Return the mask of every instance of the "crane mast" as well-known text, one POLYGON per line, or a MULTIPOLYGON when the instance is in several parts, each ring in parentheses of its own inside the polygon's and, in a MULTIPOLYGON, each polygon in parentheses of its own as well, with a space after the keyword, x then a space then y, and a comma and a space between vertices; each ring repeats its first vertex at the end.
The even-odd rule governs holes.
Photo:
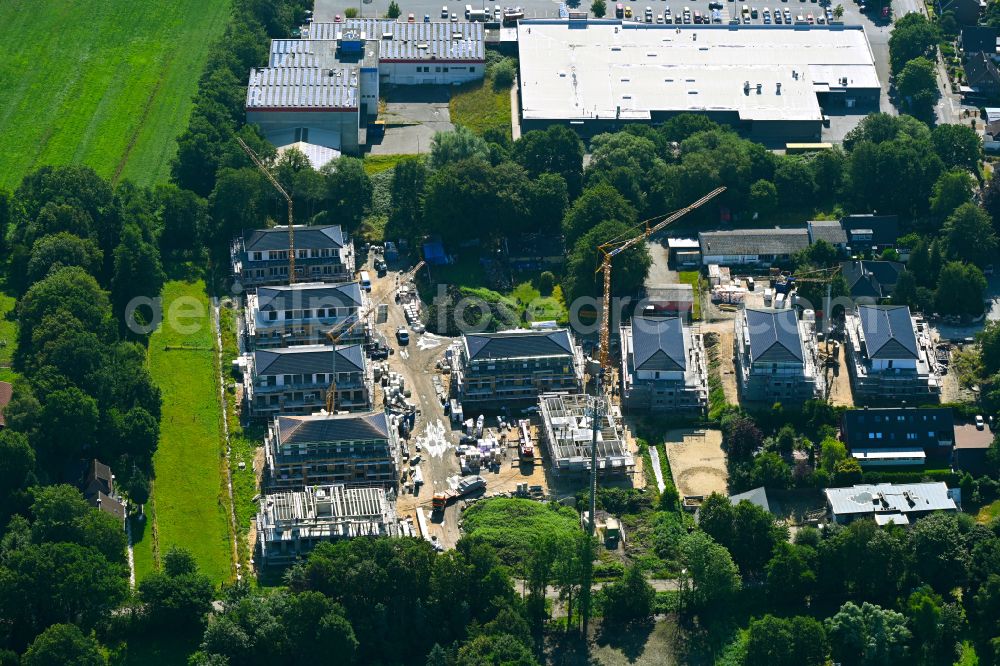
POLYGON ((295 284, 295 257, 294 234, 293 207, 293 202, 292 198, 278 181, 260 158, 245 142, 241 137, 236 136, 236 140, 252 161, 270 182, 273 186, 285 199, 287 204, 289 253, 289 284, 295 284))
POLYGON ((651 227, 649 223, 653 218, 644 222, 646 228, 641 234, 625 240, 613 240, 598 247, 601 254, 601 265, 597 270, 603 273, 603 297, 601 313, 600 345, 599 352, 600 373, 605 374, 609 367, 610 318, 611 271, 613 258, 640 243, 690 212, 700 207, 726 190, 724 186, 713 190, 692 204, 669 215, 651 227))

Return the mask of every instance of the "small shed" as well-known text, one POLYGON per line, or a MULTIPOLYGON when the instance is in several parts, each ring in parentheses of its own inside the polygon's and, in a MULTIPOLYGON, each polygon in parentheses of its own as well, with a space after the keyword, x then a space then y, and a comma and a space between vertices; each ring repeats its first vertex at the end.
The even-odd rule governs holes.
POLYGON ((680 283, 682 284, 662 284, 646 288, 646 298, 641 302, 645 310, 651 307, 654 313, 663 316, 677 316, 689 319, 693 312, 695 295, 692 284, 680 283))

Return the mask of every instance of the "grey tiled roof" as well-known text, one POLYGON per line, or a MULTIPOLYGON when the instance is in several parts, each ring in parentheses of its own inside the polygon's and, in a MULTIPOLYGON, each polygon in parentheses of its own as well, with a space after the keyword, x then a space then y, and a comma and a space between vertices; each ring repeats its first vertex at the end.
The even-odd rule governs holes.
POLYGON ((281 444, 346 441, 389 438, 389 422, 384 412, 365 414, 293 416, 277 416, 277 436, 281 444))
POLYGON ((803 360, 802 347, 795 311, 791 309, 773 310, 746 308, 747 333, 750 341, 752 362, 783 362, 803 360))
MULTIPOLYGON (((260 350, 254 351, 254 372, 259 375, 309 374, 332 372, 333 364, 332 347, 328 345, 308 345, 294 347, 260 350)), ((362 371, 364 367, 364 360, 361 345, 353 345, 337 346, 336 372, 362 371)))
POLYGON ((857 309, 869 358, 878 359, 916 359, 918 355, 916 336, 908 306, 880 306, 860 305, 857 309))
POLYGON ((698 234, 702 256, 723 255, 790 255, 807 248, 809 244, 808 230, 803 229, 743 229, 728 231, 702 232, 698 234))
POLYGON ((247 110, 296 109, 321 110, 353 109, 358 107, 358 75, 356 67, 340 66, 330 69, 311 67, 284 67, 251 69, 247 90, 246 105, 247 110))
POLYGON ((738 504, 742 501, 747 501, 757 506, 762 508, 766 511, 770 512, 770 508, 766 492, 766 488, 762 486, 757 488, 740 493, 729 497, 730 502, 734 505, 738 504))
POLYGON ((684 345, 683 326, 681 319, 675 317, 667 318, 653 318, 637 316, 632 319, 632 331, 634 366, 636 370, 657 371, 674 371, 686 369, 686 357, 684 345))
MULTIPOLYGON (((297 250, 307 249, 342 248, 345 241, 340 225, 316 226, 294 225, 295 246, 297 250)), ((251 232, 245 243, 246 251, 288 250, 288 232, 287 227, 281 226, 272 228, 255 230, 251 232)))
POLYGON ((847 234, 840 222, 836 220, 816 220, 807 222, 807 228, 810 238, 810 242, 814 243, 819 240, 823 240, 833 245, 845 245, 848 241, 847 234))
POLYGON ((263 310, 312 309, 320 307, 345 307, 360 306, 362 300, 361 289, 358 281, 340 284, 314 283, 299 283, 295 285, 265 286, 257 288, 258 307, 263 310))
POLYGON ((464 335, 470 360, 482 360, 572 355, 572 345, 569 332, 563 328, 547 331, 511 331, 495 333, 481 333, 464 335))

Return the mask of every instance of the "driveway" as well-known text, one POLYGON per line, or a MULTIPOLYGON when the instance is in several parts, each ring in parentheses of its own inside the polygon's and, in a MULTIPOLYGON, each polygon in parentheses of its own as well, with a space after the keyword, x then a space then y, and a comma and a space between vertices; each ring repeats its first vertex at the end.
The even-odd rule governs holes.
POLYGON ((386 131, 381 138, 374 138, 369 132, 370 153, 374 155, 387 154, 414 154, 430 152, 433 136, 440 131, 447 132, 455 130, 450 120, 449 108, 450 90, 449 86, 394 86, 385 89, 384 109, 380 110, 379 118, 385 122, 386 131))

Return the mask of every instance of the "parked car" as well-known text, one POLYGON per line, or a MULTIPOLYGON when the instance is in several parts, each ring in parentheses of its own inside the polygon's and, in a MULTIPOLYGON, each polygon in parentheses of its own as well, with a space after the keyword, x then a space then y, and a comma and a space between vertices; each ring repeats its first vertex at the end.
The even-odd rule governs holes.
POLYGON ((976 415, 975 420, 975 425, 978 430, 984 430, 985 426, 985 421, 983 415, 976 415))
POLYGON ((409 334, 408 330, 404 327, 399 327, 396 332, 397 340, 401 346, 409 345, 409 334))
POLYGON ((440 18, 444 19, 448 19, 449 18, 449 14, 447 5, 443 5, 441 10, 441 14, 440 18))

